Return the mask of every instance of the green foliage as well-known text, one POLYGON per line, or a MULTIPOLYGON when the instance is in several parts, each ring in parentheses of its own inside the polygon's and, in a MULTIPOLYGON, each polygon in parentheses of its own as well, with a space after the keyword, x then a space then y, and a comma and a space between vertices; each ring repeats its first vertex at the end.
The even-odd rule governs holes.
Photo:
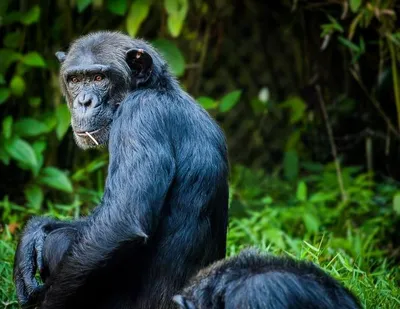
POLYGON ((177 46, 171 41, 166 39, 156 39, 152 43, 161 53, 165 59, 168 63, 173 73, 177 76, 182 76, 185 70, 185 60, 181 52, 177 46))

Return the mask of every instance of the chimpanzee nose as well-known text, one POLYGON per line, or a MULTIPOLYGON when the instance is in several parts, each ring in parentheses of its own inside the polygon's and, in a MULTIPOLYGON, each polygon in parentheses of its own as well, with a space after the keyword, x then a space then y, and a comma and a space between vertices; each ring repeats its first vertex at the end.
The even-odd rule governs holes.
POLYGON ((78 99, 78 103, 83 106, 88 107, 92 104, 92 96, 87 94, 82 94, 80 95, 79 95, 78 99))

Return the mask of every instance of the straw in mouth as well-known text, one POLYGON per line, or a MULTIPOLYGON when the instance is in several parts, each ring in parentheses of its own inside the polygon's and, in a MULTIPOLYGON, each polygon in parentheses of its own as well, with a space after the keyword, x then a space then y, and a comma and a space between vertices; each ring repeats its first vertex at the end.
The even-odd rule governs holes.
POLYGON ((86 135, 97 145, 99 145, 98 141, 88 132, 85 132, 86 135))

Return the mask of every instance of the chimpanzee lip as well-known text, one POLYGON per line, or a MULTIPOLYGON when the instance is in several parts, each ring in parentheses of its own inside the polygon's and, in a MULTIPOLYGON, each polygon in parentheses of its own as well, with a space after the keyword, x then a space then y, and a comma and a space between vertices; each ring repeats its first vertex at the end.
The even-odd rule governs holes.
POLYGON ((106 127, 101 127, 101 128, 91 131, 75 131, 74 129, 75 134, 77 134, 79 136, 87 136, 87 132, 88 133, 92 135, 100 131, 106 127))

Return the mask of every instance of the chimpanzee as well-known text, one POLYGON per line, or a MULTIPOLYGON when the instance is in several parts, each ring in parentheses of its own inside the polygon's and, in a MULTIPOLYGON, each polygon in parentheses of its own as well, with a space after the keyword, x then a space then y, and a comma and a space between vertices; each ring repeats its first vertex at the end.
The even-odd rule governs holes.
POLYGON ((289 258, 277 257, 261 254, 253 249, 243 250, 239 255, 229 259, 216 262, 196 275, 180 295, 173 296, 180 309, 234 309, 239 308, 262 309, 296 309, 300 308, 315 309, 356 309, 361 308, 357 299, 345 288, 315 265, 309 262, 299 261, 289 258))
POLYGON ((91 215, 78 221, 64 222, 42 217, 32 219, 25 229, 16 253, 14 275, 19 301, 24 306, 38 305, 40 309, 79 308, 147 308, 175 308, 172 298, 196 271, 225 255, 227 220, 228 188, 228 164, 225 138, 222 131, 203 108, 184 92, 171 74, 164 59, 147 43, 116 32, 97 32, 82 37, 72 44, 67 53, 59 52, 55 54, 61 63, 60 83, 71 113, 71 124, 77 145, 85 149, 108 144, 110 159, 103 198, 91 215), (41 286, 35 278, 38 268, 45 283, 41 286))

